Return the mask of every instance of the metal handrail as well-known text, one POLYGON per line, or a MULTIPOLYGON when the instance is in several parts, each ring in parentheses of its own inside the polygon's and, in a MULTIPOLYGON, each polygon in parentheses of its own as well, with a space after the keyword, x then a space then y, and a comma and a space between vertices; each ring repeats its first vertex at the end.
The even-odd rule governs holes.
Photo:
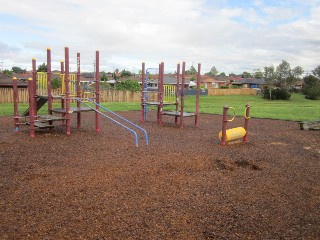
POLYGON ((115 123, 128 130, 134 134, 136 145, 138 148, 138 136, 136 132, 132 129, 128 127, 116 120, 108 116, 102 112, 94 108, 87 103, 88 102, 100 107, 101 108, 111 114, 112 114, 117 117, 131 125, 137 128, 143 132, 145 137, 146 144, 147 146, 149 142, 148 137, 146 130, 124 118, 99 104, 93 101, 92 99, 88 98, 82 98, 84 99, 78 98, 73 98, 76 100, 102 115, 115 123), (83 101, 88 101, 86 102, 83 101))

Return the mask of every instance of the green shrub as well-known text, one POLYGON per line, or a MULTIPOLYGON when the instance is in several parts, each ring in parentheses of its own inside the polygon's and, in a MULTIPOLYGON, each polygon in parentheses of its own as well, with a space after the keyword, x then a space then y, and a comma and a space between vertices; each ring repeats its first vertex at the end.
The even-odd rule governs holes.
POLYGON ((138 82, 134 80, 125 80, 117 84, 115 88, 117 89, 115 90, 127 90, 136 91, 134 92, 140 91, 140 86, 138 82))
POLYGON ((289 100, 291 96, 291 95, 287 89, 283 88, 279 88, 271 89, 271 97, 270 94, 270 88, 266 87, 265 86, 263 93, 263 98, 273 100, 289 100))
POLYGON ((61 79, 57 78, 53 78, 51 81, 51 85, 53 89, 57 89, 61 87, 61 79))
POLYGON ((320 99, 320 83, 319 83, 315 85, 314 86, 303 89, 303 93, 305 94, 305 98, 312 100, 315 100, 320 99))
POLYGON ((309 99, 314 100, 320 99, 320 79, 317 78, 317 77, 310 75, 303 79, 305 83, 304 87, 303 87, 302 91, 305 96, 305 98, 309 99))

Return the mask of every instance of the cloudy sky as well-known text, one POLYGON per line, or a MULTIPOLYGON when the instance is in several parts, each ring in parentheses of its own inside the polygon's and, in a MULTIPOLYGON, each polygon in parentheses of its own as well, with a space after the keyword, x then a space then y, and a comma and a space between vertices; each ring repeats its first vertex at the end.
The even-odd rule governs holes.
POLYGON ((64 47, 69 47, 71 70, 75 70, 77 52, 81 53, 81 67, 84 72, 93 70, 95 51, 100 50, 100 71, 112 71, 117 68, 137 72, 141 67, 141 61, 145 62, 147 67, 156 67, 162 60, 165 64, 166 72, 174 71, 178 62, 186 61, 188 69, 192 64, 202 63, 202 73, 209 71, 214 65, 219 72, 232 73, 253 72, 257 69, 272 65, 276 66, 283 60, 289 61, 292 68, 299 65, 309 72, 320 64, 320 0, 182 0, 52 0, 48 1, 38 0, 0 0, 0 63, 4 69, 10 69, 14 65, 31 70, 31 59, 36 58, 39 65, 46 61, 46 48, 52 48, 52 69, 59 69, 60 62, 64 57, 64 47))

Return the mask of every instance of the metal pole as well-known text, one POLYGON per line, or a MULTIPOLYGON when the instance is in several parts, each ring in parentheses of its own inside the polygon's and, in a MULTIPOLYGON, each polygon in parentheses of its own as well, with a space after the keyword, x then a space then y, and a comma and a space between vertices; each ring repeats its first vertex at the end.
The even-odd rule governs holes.
POLYGON ((145 121, 145 116, 144 118, 145 113, 144 115, 146 109, 145 102, 145 98, 147 93, 144 92, 146 91, 145 84, 145 64, 146 63, 142 62, 142 69, 141 80, 142 84, 141 91, 141 123, 144 123, 145 121))
MULTIPOLYGON (((34 123, 35 119, 34 102, 34 95, 33 97, 34 89, 34 83, 33 83, 35 79, 31 78, 28 78, 28 82, 29 98, 29 132, 29 136, 32 138, 36 137, 35 136, 35 128, 34 123)), ((36 60, 34 59, 32 59, 32 61, 34 64, 36 60)))
POLYGON ((248 131, 248 127, 250 116, 250 105, 248 104, 245 105, 246 108, 245 113, 245 117, 244 117, 245 119, 244 128, 246 132, 245 136, 243 138, 243 142, 248 142, 248 138, 247 135, 248 131))
POLYGON ((225 144, 226 146, 226 133, 228 118, 228 110, 229 108, 226 104, 223 108, 223 113, 222 130, 222 135, 220 145, 224 146, 225 144))
POLYGON ((198 67, 197 80, 197 84, 196 101, 196 108, 195 123, 195 127, 198 127, 199 113, 199 106, 200 90, 200 83, 201 75, 200 73, 201 69, 201 65, 202 64, 198 63, 198 67))
POLYGON ((181 95, 181 104, 180 121, 180 128, 183 128, 183 121, 184 105, 184 95, 185 79, 185 62, 183 62, 182 65, 182 78, 181 95))
POLYGON ((66 129, 66 134, 69 136, 71 134, 71 130, 70 107, 70 89, 69 82, 70 84, 69 67, 69 48, 67 47, 65 47, 65 105, 66 129))
MULTIPOLYGON (((179 106, 179 90, 180 74, 180 65, 178 62, 177 67, 177 75, 176 90, 176 113, 178 112, 179 106)), ((175 119, 175 123, 176 125, 178 121, 178 117, 176 114, 175 119)))
POLYGON ((99 107, 100 99, 99 101, 100 91, 100 87, 99 70, 99 51, 96 51, 96 58, 95 81, 95 87, 96 103, 97 103, 96 108, 97 111, 96 110, 95 120, 96 118, 96 133, 99 133, 100 131, 100 120, 98 110, 99 112, 99 107))
MULTIPOLYGON (((48 100, 48 114, 52 115, 52 107, 53 99, 52 86, 51 84, 52 80, 51 63, 51 49, 49 48, 47 48, 47 82, 48 100)), ((53 122, 49 123, 52 124, 52 123, 53 122)))
POLYGON ((13 90, 14 106, 14 126, 15 132, 18 132, 19 130, 19 119, 18 104, 19 100, 18 95, 17 78, 15 77, 12 78, 13 82, 13 90))
MULTIPOLYGON (((81 98, 81 93, 80 76, 80 53, 77 53, 77 79, 76 83, 77 95, 78 98, 81 98)), ((81 111, 77 112, 77 128, 80 128, 81 126, 81 112, 79 112, 81 111)), ((80 108, 81 103, 78 100, 77 103, 77 108, 80 108)))

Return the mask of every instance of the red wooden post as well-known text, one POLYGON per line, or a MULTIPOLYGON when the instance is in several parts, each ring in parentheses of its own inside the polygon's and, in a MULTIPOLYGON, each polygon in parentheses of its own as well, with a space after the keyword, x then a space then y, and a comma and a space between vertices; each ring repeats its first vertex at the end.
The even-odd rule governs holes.
MULTIPOLYGON (((33 95, 34 93, 34 83, 33 83, 35 79, 31 78, 28 78, 28 83, 29 101, 29 136, 32 138, 36 137, 35 136, 35 128, 34 124, 35 118, 34 99, 35 99, 33 95)), ((32 59, 33 62, 35 62, 35 59, 32 59)))
POLYGON ((183 62, 182 65, 182 78, 181 95, 181 104, 180 121, 180 128, 183 128, 183 121, 184 105, 184 95, 185 79, 185 62, 183 62))
POLYGON ((33 79, 32 83, 33 85, 31 94, 34 99, 32 102, 34 103, 30 106, 29 111, 31 107, 32 108, 33 108, 34 115, 36 118, 37 114, 37 97, 36 93, 37 87, 37 74, 36 63, 36 59, 32 59, 32 77, 33 79))
POLYGON ((19 100, 18 95, 17 78, 15 77, 12 78, 13 82, 13 92, 14 108, 14 126, 15 132, 18 132, 19 130, 19 117, 18 104, 19 100))
POLYGON ((198 127, 199 113, 199 106, 200 90, 200 83, 201 75, 200 73, 201 69, 201 65, 202 64, 198 63, 198 67, 197 80, 197 84, 196 101, 196 108, 195 123, 195 127, 198 127))
MULTIPOLYGON (((77 79, 76 84, 77 94, 77 98, 81 98, 81 93, 80 76, 80 53, 77 53, 77 79)), ((80 128, 81 126, 81 114, 80 110, 77 114, 77 128, 80 128)), ((78 108, 82 107, 79 105, 81 105, 79 101, 77 101, 77 108, 78 108)))
POLYGON ((250 106, 251 105, 247 104, 244 106, 246 107, 245 114, 244 118, 245 118, 244 128, 246 132, 245 136, 243 138, 243 142, 248 142, 248 138, 247 135, 248 131, 248 127, 250 116, 250 106))
POLYGON ((162 125, 163 123, 162 119, 163 113, 163 105, 164 91, 164 87, 163 83, 164 79, 164 62, 161 62, 160 66, 161 70, 161 79, 160 83, 161 81, 160 90, 160 95, 159 112, 159 124, 162 125))
POLYGON ((145 98, 147 94, 145 91, 145 64, 146 63, 142 62, 142 69, 141 80, 142 84, 141 93, 141 123, 144 123, 145 121, 145 110, 146 112, 145 98))
MULTIPOLYGON (((176 77, 177 75, 176 90, 176 107, 175 109, 177 114, 179 107, 179 90, 180 74, 180 65, 178 62, 177 67, 177 73, 176 77)), ((178 120, 178 116, 175 116, 175 124, 177 124, 178 120)))
MULTIPOLYGON (((100 94, 100 86, 99 69, 99 51, 96 51, 96 67, 95 72, 96 70, 95 77, 95 87, 96 103, 99 105, 96 105, 96 110, 99 111, 99 106, 100 102, 99 98, 100 94)), ((100 131, 100 121, 99 114, 97 111, 95 116, 96 122, 96 133, 99 133, 100 131)))
POLYGON ((70 84, 69 67, 69 48, 67 47, 65 47, 65 109, 66 115, 65 113, 66 121, 66 134, 69 136, 71 133, 71 128, 70 103, 70 89, 69 82, 70 84))
MULTIPOLYGON (((52 114, 52 107, 53 99, 52 86, 51 84, 52 80, 51 63, 51 50, 49 47, 47 50, 47 82, 48 100, 48 114, 52 114)), ((53 122, 49 123, 52 124, 52 123, 53 122)))
POLYGON ((224 146, 225 144, 226 146, 226 133, 228 118, 228 110, 229 108, 226 104, 223 108, 223 113, 222 130, 222 135, 220 145, 224 146))
POLYGON ((157 123, 160 124, 160 109, 161 93, 160 95, 161 89, 161 64, 159 64, 158 80, 158 91, 157 98, 158 96, 157 103, 158 103, 157 108, 157 123))

